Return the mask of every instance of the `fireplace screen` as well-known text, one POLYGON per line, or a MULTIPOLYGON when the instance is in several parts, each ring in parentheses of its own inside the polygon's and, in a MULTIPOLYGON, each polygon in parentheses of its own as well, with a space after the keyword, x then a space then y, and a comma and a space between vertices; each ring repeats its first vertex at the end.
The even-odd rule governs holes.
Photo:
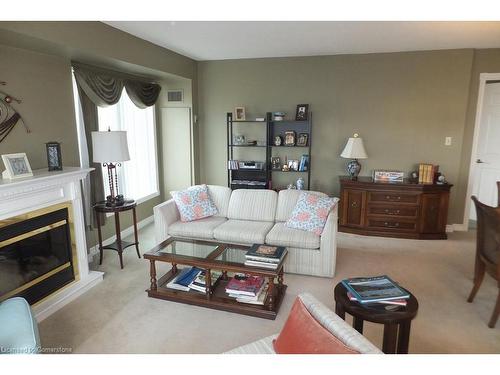
POLYGON ((27 299, 31 304, 36 302, 70 282, 74 280, 71 240, 68 219, 68 210, 66 208, 1 227, 0 230, 0 301, 13 296, 21 296, 27 299))

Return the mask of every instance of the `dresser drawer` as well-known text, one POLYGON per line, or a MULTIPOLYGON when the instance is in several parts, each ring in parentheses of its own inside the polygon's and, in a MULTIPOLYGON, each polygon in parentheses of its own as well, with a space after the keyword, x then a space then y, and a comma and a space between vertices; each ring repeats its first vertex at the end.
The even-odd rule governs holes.
POLYGON ((368 225, 369 229, 384 229, 393 231, 397 231, 416 232, 417 230, 417 221, 403 221, 395 219, 382 219, 368 218, 368 225))
POLYGON ((388 202, 395 203, 414 204, 418 204, 419 200, 419 194, 412 194, 396 192, 372 192, 374 191, 368 193, 368 202, 388 202))
POLYGON ((405 217, 409 217, 416 218, 418 214, 418 206, 407 206, 397 205, 393 206, 381 205, 369 205, 368 210, 368 215, 379 215, 388 216, 405 217))

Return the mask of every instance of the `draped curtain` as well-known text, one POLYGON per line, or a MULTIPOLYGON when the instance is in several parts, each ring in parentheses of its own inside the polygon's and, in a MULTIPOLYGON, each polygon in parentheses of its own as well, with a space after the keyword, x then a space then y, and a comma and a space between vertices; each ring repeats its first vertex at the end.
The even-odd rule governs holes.
MULTIPOLYGON (((92 214, 92 205, 105 199, 102 171, 100 163, 93 163, 93 154, 91 136, 91 131, 99 131, 98 114, 98 107, 107 107, 119 102, 124 87, 132 102, 141 109, 154 105, 158 98, 161 88, 158 84, 122 73, 76 63, 73 63, 73 70, 78 89, 83 119, 89 164, 95 168, 95 173, 90 173, 90 192, 84 203, 87 216, 94 218, 86 224, 95 228, 95 218, 92 214)), ((105 216, 101 220, 104 224, 105 216)))

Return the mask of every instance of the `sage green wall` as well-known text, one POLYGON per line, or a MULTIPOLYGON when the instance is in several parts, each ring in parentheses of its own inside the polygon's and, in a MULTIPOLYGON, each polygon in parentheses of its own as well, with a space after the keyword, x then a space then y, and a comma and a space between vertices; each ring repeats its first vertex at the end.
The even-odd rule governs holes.
MULTIPOLYGON (((12 95, 23 99, 23 103, 15 106, 26 120, 33 132, 27 135, 19 124, 0 145, 0 154, 14 152, 26 152, 34 169, 46 167, 45 147, 44 142, 54 140, 62 142, 63 166, 79 166, 79 161, 71 76, 71 60, 110 67, 133 73, 151 76, 159 79, 172 78, 174 74, 184 78, 194 80, 196 76, 196 62, 188 58, 135 37, 98 22, 0 22, 0 80, 9 82, 7 86, 1 87, 12 95)), ((151 216, 153 207, 163 201, 163 197, 159 196, 139 205, 137 210, 138 220, 151 216)), ((114 235, 114 223, 109 219, 103 231, 104 239, 114 235)), ((124 214, 122 220, 122 229, 132 225, 131 215, 124 214)), ((93 246, 98 240, 95 231, 86 236, 89 246, 93 246)))
MULTIPOLYGON (((419 162, 429 162, 441 165, 440 169, 451 183, 459 182, 464 132, 474 51, 470 49, 377 54, 211 61, 198 63, 198 83, 200 162, 201 182, 227 185, 226 158, 226 130, 225 114, 241 104, 246 107, 247 117, 261 116, 267 111, 286 111, 289 116, 294 116, 296 103, 309 103, 313 113, 312 162, 312 189, 319 190, 335 195, 339 192, 338 176, 345 174, 344 168, 346 161, 339 156, 348 137, 357 132, 363 138, 369 158, 362 161, 362 175, 370 175, 373 169, 393 169, 408 172, 414 170, 419 162), (452 146, 444 146, 445 136, 452 136, 452 146)), ((462 223, 464 197, 457 196, 460 189, 456 187, 452 188, 449 223, 462 223)))

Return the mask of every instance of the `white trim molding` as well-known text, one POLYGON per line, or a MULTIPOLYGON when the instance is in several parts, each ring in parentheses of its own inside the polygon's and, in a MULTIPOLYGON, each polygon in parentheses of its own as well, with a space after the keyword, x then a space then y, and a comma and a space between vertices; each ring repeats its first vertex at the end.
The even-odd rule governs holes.
POLYGON ((453 224, 456 225, 460 225, 463 230, 468 230, 469 224, 469 219, 471 204, 471 196, 473 193, 474 180, 476 173, 476 158, 479 140, 479 135, 482 111, 486 81, 500 80, 500 73, 481 73, 479 79, 479 87, 475 121, 474 126, 473 140, 470 160, 469 169, 469 173, 466 196, 465 199, 465 206, 463 220, 463 224, 453 224))

